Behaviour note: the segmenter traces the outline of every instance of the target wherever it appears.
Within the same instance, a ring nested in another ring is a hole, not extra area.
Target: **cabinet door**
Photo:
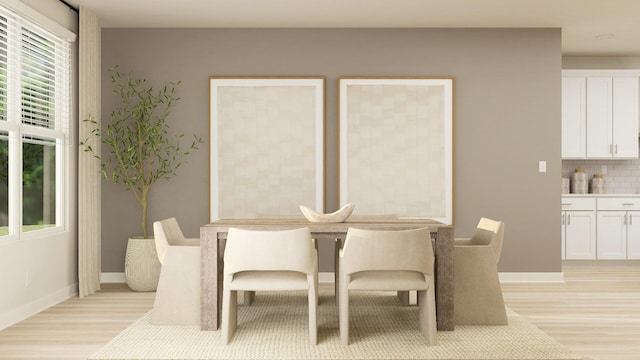
[[[561,222],[562,226],[561,235],[561,259],[566,259],[566,250],[565,252],[566,244],[566,212],[562,210],[561,215]]]
[[[587,114],[587,145],[586,156],[589,158],[612,158],[612,77],[587,77],[587,84],[586,102]]]
[[[627,236],[626,211],[599,211],[597,217],[598,224],[597,239],[597,259],[627,259],[627,254],[626,248],[627,246]]]
[[[596,259],[596,224],[595,211],[566,211],[565,224],[565,251],[566,259]]]
[[[614,158],[632,158],[637,159],[639,155],[638,150],[638,120],[638,77],[614,77],[612,85],[613,87],[612,93],[613,141],[613,154]]]
[[[585,158],[586,154],[586,109],[585,105],[586,87],[586,77],[563,77],[562,82],[562,147],[561,154],[562,158],[576,159],[577,158]]]
[[[627,259],[640,259],[640,211],[628,211],[627,237]]]

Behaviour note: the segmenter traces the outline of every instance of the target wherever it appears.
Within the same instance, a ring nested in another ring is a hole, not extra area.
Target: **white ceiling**
[[[335,27],[372,27],[395,28],[462,27],[537,28],[562,27],[562,50],[564,55],[583,56],[640,56],[640,0],[65,0],[75,7],[83,5],[99,15],[103,27]],[[613,38],[597,39],[602,34],[612,34]]]

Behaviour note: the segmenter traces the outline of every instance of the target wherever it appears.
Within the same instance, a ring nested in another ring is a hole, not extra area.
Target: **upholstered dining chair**
[[[153,223],[154,237],[158,257],[161,264],[161,271],[150,321],[151,325],[200,325],[200,295],[201,291],[200,278],[200,238],[185,238],[176,219],[172,217]]]
[[[272,231],[250,230],[234,228],[229,228],[224,253],[223,289],[221,330],[223,343],[228,344],[234,333],[237,325],[237,291],[262,291],[266,290],[281,291],[304,290],[308,292],[309,321],[309,337],[311,345],[317,344],[318,270],[317,251],[309,229],[305,227],[296,229]]]
[[[343,345],[349,345],[349,291],[353,290],[409,291],[418,290],[419,328],[424,334],[429,345],[435,345],[437,340],[434,277],[434,255],[429,228],[397,231],[366,230],[349,227],[343,247],[339,253],[338,299],[339,307],[339,327]]]
[[[501,255],[505,226],[503,222],[482,217],[479,222],[471,238],[459,238],[454,240],[454,294],[455,324],[466,325],[507,325],[508,321],[498,275],[497,265]]]

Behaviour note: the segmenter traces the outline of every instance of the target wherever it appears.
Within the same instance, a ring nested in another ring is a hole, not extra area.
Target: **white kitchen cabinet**
[[[586,142],[586,158],[610,158],[621,159],[638,158],[638,77],[594,77],[586,78],[586,111],[587,115],[586,126],[587,137]]]
[[[629,214],[627,228],[627,259],[632,259],[636,260],[640,259],[640,211],[629,211],[628,214]]]
[[[640,198],[602,198],[597,200],[597,259],[640,259]]]
[[[639,87],[640,71],[592,70],[564,70],[562,84],[562,159],[635,159],[639,157],[638,149],[639,111]]]
[[[562,204],[562,258],[571,260],[596,259],[596,203],[595,198],[574,198],[562,197]]]
[[[586,77],[563,77],[562,82],[562,146],[561,150],[562,158],[567,158],[582,159],[586,157],[586,95]]]
[[[598,227],[597,238],[597,259],[627,259],[627,254],[626,248],[627,242],[627,227],[626,223],[627,211],[599,211],[597,215],[597,223]]]

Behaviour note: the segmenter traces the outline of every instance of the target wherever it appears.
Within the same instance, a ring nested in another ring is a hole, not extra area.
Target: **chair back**
[[[294,271],[314,275],[317,270],[317,253],[308,227],[295,229],[272,231],[229,228],[224,253],[224,274],[229,275],[244,271]]]
[[[184,236],[175,218],[171,217],[160,221],[153,222],[154,237],[159,261],[162,264],[169,246],[180,244],[184,242]]]
[[[471,245],[489,245],[492,249],[497,261],[500,258],[501,254],[504,236],[504,222],[482,217],[479,222],[477,227],[471,239]]]
[[[361,271],[376,271],[391,270],[414,271],[433,276],[434,266],[434,255],[429,229],[425,227],[419,229],[395,231],[368,230],[353,228],[349,228],[343,248],[340,255],[343,259],[344,266],[339,270],[347,274],[352,274]]]

